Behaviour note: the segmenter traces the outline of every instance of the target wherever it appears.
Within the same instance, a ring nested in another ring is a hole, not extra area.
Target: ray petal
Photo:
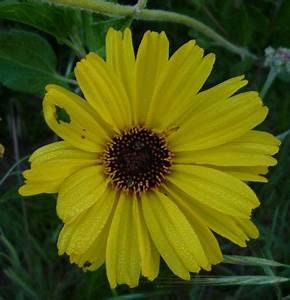
[[[160,254],[174,273],[184,279],[189,279],[188,271],[194,272],[198,272],[201,267],[205,269],[209,269],[209,263],[198,237],[186,218],[174,203],[174,202],[162,193],[158,192],[153,192],[149,196],[145,195],[142,198],[142,206],[146,224],[148,228],[154,243]]]
[[[190,41],[178,49],[172,56],[161,74],[154,93],[147,118],[147,124],[153,127],[163,129],[171,125],[180,115],[188,110],[192,105],[194,95],[196,95],[208,77],[212,69],[216,57],[212,54],[203,57],[203,49],[195,45],[194,41]],[[160,116],[162,116],[162,125],[160,121]]]
[[[105,121],[112,125],[117,130],[129,126],[131,121],[130,104],[125,88],[114,72],[108,66],[104,60],[95,53],[90,53],[78,63],[75,69],[75,73],[77,80],[86,99],[98,114],[103,117]]]
[[[194,151],[184,151],[176,152],[175,157],[175,162],[179,164],[200,164],[220,166],[273,166],[278,162],[270,156],[278,152],[280,141],[270,134],[265,132],[251,130],[244,135],[228,143],[212,148]]]
[[[244,183],[232,176],[217,170],[210,168],[201,166],[181,165],[175,165],[172,171],[172,175],[167,179],[171,182],[182,189],[187,195],[194,195],[195,198],[203,204],[209,207],[229,215],[232,216],[244,218],[249,218],[253,209],[259,206],[259,201],[254,192]]]
[[[75,172],[79,170],[99,163],[95,153],[86,152],[72,146],[68,143],[63,141],[50,144],[42,147],[35,151],[30,158],[32,169],[23,171],[23,175],[26,180],[24,185],[19,190],[20,195],[32,195],[40,193],[54,193],[58,192],[61,183],[68,177]]]
[[[122,83],[127,93],[131,105],[133,105],[134,92],[134,84],[135,60],[134,47],[133,49],[132,37],[130,29],[126,28],[124,32],[116,31],[111,28],[108,31],[106,38],[106,62],[111,69],[118,77],[118,78]]]
[[[95,240],[103,231],[111,216],[115,209],[116,197],[115,193],[110,187],[106,191],[100,194],[96,193],[96,198],[95,202],[91,208],[81,213],[81,217],[76,220],[72,218],[72,221],[65,224],[64,228],[74,227],[73,232],[66,247],[66,253],[71,254],[77,255],[81,255],[85,253],[93,244]],[[73,225],[76,221],[78,222],[77,226]]]
[[[62,219],[64,223],[68,222],[82,212],[89,208],[102,196],[104,192],[108,188],[108,181],[103,174],[103,170],[102,166],[93,166],[81,170],[76,172],[65,180],[60,186],[57,204],[57,212],[58,216]]]
[[[89,105],[81,98],[75,94],[55,85],[48,85],[46,88],[47,92],[44,99],[43,104],[44,116],[47,124],[56,134],[77,148],[91,152],[98,152],[102,151],[103,145],[109,138],[112,133],[112,129],[99,117],[94,113]],[[59,119],[57,109],[64,110],[69,119],[65,121]]]
[[[113,219],[108,238],[106,250],[106,263],[107,275],[111,288],[115,288],[117,284],[126,284],[130,287],[134,287],[138,285],[141,268],[136,227],[133,216],[133,200],[123,193],[121,193]]]
[[[140,200],[135,198],[133,206],[133,212],[136,226],[137,230],[139,250],[141,259],[141,269],[142,275],[146,277],[150,280],[154,280],[157,276],[159,272],[160,256],[154,244],[153,243],[146,226],[142,211]]]
[[[257,93],[251,92],[247,92],[232,97],[230,101],[227,99],[211,106],[199,113],[193,114],[182,124],[178,128],[174,133],[169,136],[169,140],[171,147],[178,151],[189,151],[206,149],[225,144],[245,134],[264,120],[267,114],[268,109],[262,105],[261,99],[258,97]]]
[[[178,201],[179,205],[180,205],[189,212],[191,211],[207,226],[213,231],[229,240],[238,245],[243,247],[247,246],[245,242],[249,239],[245,233],[236,222],[237,218],[234,218],[228,215],[206,206],[201,203],[192,196],[185,193],[178,187],[174,185],[170,184],[166,189],[167,193],[171,196]]]
[[[141,125],[145,124],[146,117],[152,98],[155,89],[161,73],[166,64],[168,60],[169,50],[169,43],[165,33],[163,32],[159,34],[155,32],[147,31],[144,35],[139,47],[137,54],[136,61],[136,95],[135,100],[138,106],[136,104],[136,113],[135,120]]]
[[[174,194],[167,186],[165,188],[168,194],[175,202],[187,218],[187,219],[198,236],[210,264],[216,264],[222,261],[222,254],[220,248],[216,239],[210,230],[208,226],[204,223],[202,219],[194,209],[194,208],[189,206],[187,202],[182,199]]]
[[[248,182],[252,181],[255,182],[268,182],[267,178],[266,178],[262,175],[264,175],[268,173],[268,167],[263,166],[245,167],[224,167],[218,166],[220,167],[213,167],[216,169],[229,174],[243,181]]]

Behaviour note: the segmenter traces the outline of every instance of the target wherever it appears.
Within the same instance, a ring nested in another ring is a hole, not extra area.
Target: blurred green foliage
[[[223,48],[196,30],[172,23],[134,21],[130,18],[111,18],[89,12],[54,6],[35,1],[0,1],[0,118],[0,141],[6,148],[5,158],[0,161],[0,299],[100,299],[113,297],[123,299],[236,299],[289,299],[290,289],[289,281],[282,282],[290,278],[290,244],[288,239],[290,235],[289,207],[290,203],[290,157],[289,152],[290,138],[285,138],[278,156],[279,165],[270,172],[268,185],[252,184],[263,205],[255,214],[254,218],[261,232],[259,240],[249,242],[249,248],[241,249],[224,240],[220,239],[224,253],[260,257],[269,261],[236,257],[228,258],[234,264],[220,264],[210,273],[203,272],[204,277],[193,277],[191,282],[185,284],[173,277],[168,269],[162,264],[160,278],[153,283],[143,280],[138,288],[130,290],[125,286],[118,287],[114,292],[109,289],[104,268],[92,273],[84,273],[74,265],[70,265],[67,257],[57,256],[56,242],[61,223],[55,214],[55,200],[54,196],[42,195],[23,199],[18,195],[17,190],[22,181],[20,173],[27,165],[22,159],[38,147],[53,141],[55,137],[44,122],[42,114],[42,97],[46,83],[54,83],[73,88],[75,83],[73,73],[74,63],[88,51],[95,51],[104,57],[104,40],[107,29],[112,26],[120,30],[131,25],[137,46],[145,30],[167,31],[172,51],[193,37],[204,48],[217,54],[215,68],[207,83],[208,87],[239,74],[245,74],[250,83],[247,89],[261,90],[269,70],[263,66],[264,49],[269,46],[276,47],[290,47],[290,0],[261,0],[257,1],[241,0],[171,0],[149,1],[148,7],[173,11],[191,16],[201,21],[235,44],[246,47],[258,56],[257,60],[243,59]],[[289,77],[283,77],[276,80],[263,100],[270,109],[270,113],[262,128],[278,135],[290,128],[290,106]],[[134,5],[135,1],[119,1],[119,3]],[[272,260],[286,264],[278,267]]]

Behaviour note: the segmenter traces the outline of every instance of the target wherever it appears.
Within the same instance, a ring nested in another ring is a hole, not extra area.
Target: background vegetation
[[[5,145],[5,156],[0,162],[0,299],[101,299],[105,298],[136,299],[150,298],[157,299],[290,299],[290,245],[289,241],[290,233],[289,207],[290,203],[289,135],[284,134],[281,150],[278,155],[279,165],[270,171],[268,184],[251,184],[263,204],[255,213],[254,219],[261,232],[261,238],[249,243],[249,248],[243,249],[220,238],[224,254],[228,254],[224,263],[215,267],[211,273],[204,272],[192,278],[191,282],[183,282],[172,276],[170,271],[162,264],[160,278],[152,283],[142,279],[139,287],[131,290],[124,285],[111,292],[107,282],[104,268],[92,273],[84,273],[74,265],[70,265],[67,257],[57,255],[56,243],[61,224],[55,213],[55,197],[48,194],[22,199],[16,191],[22,182],[21,171],[28,166],[27,157],[34,149],[57,139],[45,124],[42,114],[42,99],[45,84],[53,82],[71,88],[75,88],[73,69],[74,63],[88,51],[95,51],[104,56],[104,36],[109,26],[121,29],[131,25],[137,46],[145,30],[166,31],[170,40],[172,51],[191,38],[197,39],[198,44],[217,54],[217,63],[206,85],[211,86],[235,75],[245,74],[250,83],[246,89],[262,90],[270,69],[264,66],[264,49],[269,46],[290,48],[290,0],[223,0],[160,0],[147,3],[148,8],[160,9],[184,14],[199,20],[236,45],[248,48],[256,57],[240,56],[197,29],[172,22],[165,22],[136,20],[131,16],[119,18],[115,16],[110,17],[82,10],[50,5],[40,1],[0,1],[0,118],[0,144]],[[270,109],[270,114],[261,128],[278,135],[288,130],[290,126],[290,112],[289,73],[284,72],[279,74],[265,95],[264,102]],[[122,4],[135,5],[135,1],[118,1]]]

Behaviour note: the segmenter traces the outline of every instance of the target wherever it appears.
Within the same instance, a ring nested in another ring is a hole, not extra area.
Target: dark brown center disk
[[[169,169],[171,165],[171,154],[168,148],[164,137],[161,136],[148,129],[141,127],[134,127],[112,138],[111,142],[107,146],[104,152],[103,159],[105,168],[108,175],[111,179],[114,186],[121,190],[124,190],[139,193],[146,191],[159,186],[169,172]]]

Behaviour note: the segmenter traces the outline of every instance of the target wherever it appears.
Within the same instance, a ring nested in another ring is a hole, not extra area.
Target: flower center
[[[134,127],[123,132],[122,134],[114,136],[110,142],[107,145],[103,155],[103,160],[106,172],[111,179],[115,187],[121,190],[129,191],[137,193],[143,192],[159,186],[164,180],[169,171],[172,155],[168,148],[164,137],[155,133],[151,130],[141,127]]]

